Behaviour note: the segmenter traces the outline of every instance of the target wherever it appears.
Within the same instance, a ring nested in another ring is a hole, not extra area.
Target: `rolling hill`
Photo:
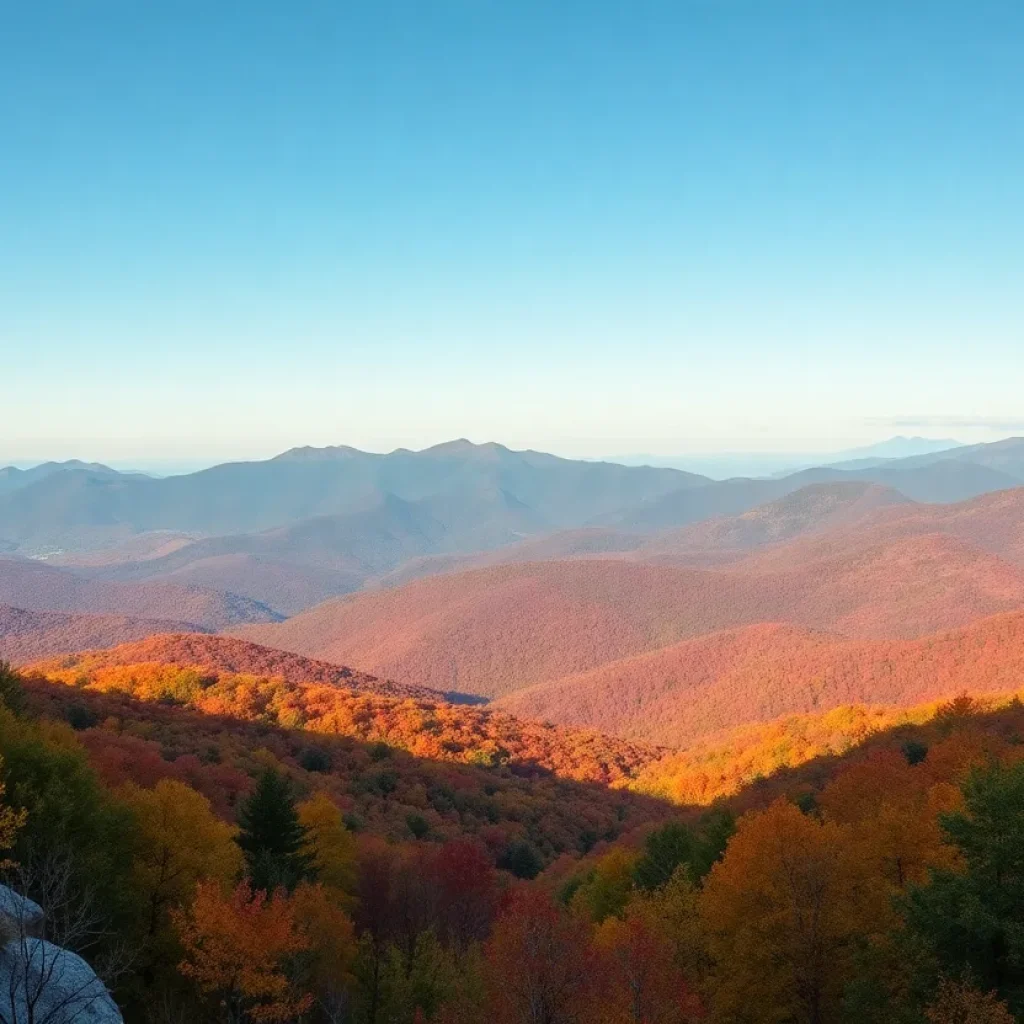
[[[741,564],[756,571],[774,571],[821,560],[858,559],[862,551],[874,545],[901,542],[933,536],[991,555],[1018,566],[1024,565],[1024,487],[980,496],[968,501],[948,505],[904,504],[878,508],[855,523],[838,523],[829,528],[805,532],[788,543],[764,545],[751,551]]]
[[[183,631],[196,628],[188,624],[124,616],[33,611],[0,604],[0,659],[19,665],[69,652],[111,647],[171,629]]]
[[[498,710],[445,703],[439,693],[397,687],[342,667],[311,662],[237,641],[207,644],[189,637],[158,637],[140,644],[41,661],[25,668],[24,675],[65,685],[78,694],[120,694],[143,704],[152,703],[202,711],[214,721],[258,724],[265,728],[291,728],[304,746],[314,745],[325,737],[345,737],[397,747],[431,759],[500,770],[510,765],[517,776],[552,776],[605,784],[625,781],[664,752],[588,730],[565,729],[517,719]],[[377,761],[391,757],[391,751],[377,751]]]
[[[145,533],[132,535],[121,542],[102,548],[78,552],[62,552],[49,554],[46,559],[48,564],[81,569],[95,569],[162,558],[191,543],[196,539],[191,535],[175,531],[153,531]]]
[[[871,523],[887,530],[892,537],[940,532],[1014,563],[1024,565],[1024,486],[981,496],[967,502],[945,505],[926,505],[906,506],[881,512],[871,518]]]
[[[629,557],[642,561],[695,567],[739,565],[757,572],[785,571],[824,560],[836,562],[845,557],[852,563],[872,547],[930,535],[944,537],[1019,566],[1024,564],[1024,487],[1000,491],[951,505],[910,502],[890,489],[868,484],[835,483],[810,486],[736,517],[721,517],[675,530],[665,531],[644,540]]]
[[[101,669],[145,664],[175,665],[195,668],[205,673],[221,673],[276,678],[292,684],[326,684],[357,692],[377,693],[399,698],[443,700],[445,695],[426,688],[401,684],[360,673],[346,667],[302,657],[235,638],[209,634],[179,633],[157,635],[102,650],[87,650],[31,665],[27,671],[45,674],[74,671],[87,675]]]
[[[116,570],[92,574],[103,580],[140,579],[151,585],[165,583],[230,592],[260,605],[268,606],[281,615],[293,614],[334,597],[353,592],[364,586],[364,574],[312,565],[298,564],[287,560],[240,552],[204,555],[200,549],[194,559],[185,557],[175,567],[171,558],[149,575],[138,573],[134,567],[123,573]]]
[[[573,530],[559,531],[530,538],[487,552],[459,555],[434,555],[411,559],[394,570],[371,581],[374,585],[392,587],[433,575],[507,564],[540,561],[607,557],[641,550],[644,543],[644,535],[598,527],[588,527]]]
[[[55,567],[40,561],[15,558],[0,558],[0,602],[32,610],[87,614],[111,614],[189,624],[203,629],[216,630],[243,623],[276,621],[280,616],[264,605],[238,595],[208,588],[161,581],[138,583],[122,583],[90,579],[70,570]]]
[[[881,484],[845,480],[809,485],[736,516],[719,516],[679,528],[648,535],[598,526],[537,536],[488,552],[465,555],[428,556],[411,560],[375,581],[390,587],[431,575],[525,561],[622,556],[638,561],[700,567],[725,565],[777,547],[780,567],[799,562],[806,554],[786,544],[803,539],[820,538],[823,551],[838,538],[847,538],[850,550],[891,539],[939,532],[1012,562],[1024,564],[1024,488],[998,491],[955,504],[918,503]]]
[[[110,580],[165,580],[236,592],[290,615],[330,597],[357,591],[367,581],[413,559],[439,552],[477,551],[510,543],[524,534],[541,529],[535,516],[504,492],[478,492],[461,496],[408,502],[389,494],[376,495],[353,511],[331,516],[319,516],[263,532],[207,538],[176,544],[165,555],[96,563],[96,555],[73,559],[89,576]]]
[[[620,529],[653,532],[696,523],[718,516],[735,516],[761,505],[780,500],[792,493],[813,485],[851,483],[874,484],[896,491],[909,500],[930,503],[945,503],[965,501],[986,493],[1019,487],[1024,483],[1024,477],[984,462],[947,458],[919,464],[910,460],[889,460],[857,470],[842,470],[825,467],[807,469],[780,478],[758,479],[736,478],[689,490],[673,492],[644,500],[629,508],[602,517],[600,523]],[[1016,465],[1008,459],[1007,465]]]
[[[282,623],[241,627],[236,634],[265,644],[359,667],[365,671],[444,690],[493,697],[669,645],[701,634],[761,622],[785,622],[867,638],[912,637],[967,624],[977,618],[1024,607],[1024,569],[944,535],[929,534],[891,540],[869,536],[855,549],[796,560],[781,555],[767,567],[749,560],[721,569],[703,570],[607,559],[512,564],[419,580],[393,590],[366,592],[323,604]]]
[[[910,504],[909,500],[897,491],[880,485],[858,481],[840,481],[831,483],[813,484],[734,517],[717,517],[676,530],[666,531],[646,541],[637,549],[636,557],[645,560],[666,560],[695,565],[719,563],[740,558],[757,548],[790,540],[803,535],[824,533],[860,523],[877,509]]]
[[[786,625],[770,624],[703,636],[576,675],[518,691],[501,699],[494,705],[515,715],[599,730],[645,742],[679,747],[716,732],[752,722],[766,722],[791,713],[823,712],[845,704],[879,704],[898,707],[955,696],[958,692],[1003,693],[1024,688],[1024,614],[1024,610],[984,619],[963,628],[910,640],[854,640]]]

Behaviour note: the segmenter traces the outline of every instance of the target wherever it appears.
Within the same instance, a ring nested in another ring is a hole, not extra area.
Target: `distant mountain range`
[[[0,497],[0,537],[20,545],[47,544],[79,549],[104,546],[120,538],[147,531],[172,530],[207,536],[269,530],[316,517],[350,514],[391,498],[421,507],[446,531],[459,530],[467,505],[476,506],[469,527],[475,534],[488,517],[508,520],[504,531],[550,529],[576,525],[658,495],[708,483],[707,478],[672,470],[566,460],[535,452],[513,452],[497,444],[475,445],[460,440],[418,452],[399,450],[383,456],[347,448],[295,449],[268,461],[226,464],[193,474],[157,479],[74,465],[26,480]]]
[[[870,699],[872,689],[900,701],[875,679],[877,657],[911,664],[919,648],[870,646],[913,643],[942,631],[969,630],[978,620],[1024,611],[1024,438],[887,458],[861,453],[843,466],[820,466],[779,477],[716,480],[679,470],[583,461],[459,440],[420,452],[364,453],[351,448],[299,448],[263,462],[234,463],[166,480],[119,472],[98,464],[53,464],[0,474],[0,656],[20,661],[172,633],[179,638],[153,648],[152,655],[237,658],[237,665],[288,664],[296,671],[325,672],[300,658],[345,665],[413,692],[495,701],[513,711],[673,744],[763,715],[814,709],[812,689],[822,701]],[[789,651],[815,679],[786,682]],[[918,680],[905,686],[907,699],[924,699],[936,692]],[[219,647],[200,635],[232,633]],[[700,715],[686,706],[700,692]],[[844,678],[869,680],[863,692]]]
[[[0,468],[0,496],[31,485],[54,475],[75,471],[87,473],[95,477],[139,476],[142,474],[124,474],[99,463],[87,463],[76,460],[70,460],[63,462],[48,462],[26,469],[22,469],[12,466]]]
[[[741,476],[750,477],[783,476],[808,468],[824,466],[839,468],[863,468],[886,460],[950,450],[960,446],[960,442],[950,439],[896,436],[874,444],[827,453],[755,452],[731,452],[669,456],[645,454],[626,456],[611,460],[630,465],[662,466],[695,472],[720,480]]]
[[[386,585],[488,559],[488,553],[520,548],[519,560],[529,557],[529,545],[565,544],[567,531],[583,531],[565,553],[576,556],[575,543],[606,553],[640,546],[639,535],[659,533],[722,516],[737,516],[812,485],[871,483],[918,502],[953,502],[1024,484],[1024,439],[884,459],[862,458],[855,469],[819,467],[777,478],[716,480],[679,470],[583,461],[459,440],[417,452],[402,449],[382,456],[347,447],[294,449],[268,461],[227,464],[192,474],[161,479],[117,472],[99,464],[71,463],[0,472],[0,552],[41,557],[77,576],[113,583],[163,582],[218,591],[265,606],[274,614],[291,615],[327,599],[381,583]],[[886,450],[921,447],[919,439],[897,439]]]

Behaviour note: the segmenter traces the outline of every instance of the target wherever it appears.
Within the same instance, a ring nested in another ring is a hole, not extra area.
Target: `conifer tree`
[[[20,714],[24,711],[25,701],[21,678],[9,662],[0,658],[0,701],[15,714]]]
[[[312,876],[313,871],[309,856],[303,849],[306,841],[305,831],[300,822],[287,779],[272,769],[267,769],[260,778],[256,788],[243,806],[239,817],[240,829],[238,843],[245,855],[249,878],[254,890],[271,892],[280,886],[290,891],[301,881]]]

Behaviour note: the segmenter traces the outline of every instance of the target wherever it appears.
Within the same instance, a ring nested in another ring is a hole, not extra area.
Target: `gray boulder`
[[[0,951],[0,1024],[124,1024],[120,1012],[103,983],[88,964],[78,955],[39,938],[26,937],[9,941]]]

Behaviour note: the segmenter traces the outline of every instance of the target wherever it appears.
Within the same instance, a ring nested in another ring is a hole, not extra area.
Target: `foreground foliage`
[[[344,708],[322,691],[232,675],[211,677],[143,666],[134,674],[48,681],[3,676],[0,711],[0,823],[10,884],[47,907],[69,941],[111,983],[129,1021],[500,1024],[1005,1024],[1024,1015],[1024,706],[1011,702],[990,711],[965,698],[937,707],[928,720],[871,733],[855,748],[774,773],[708,810],[682,808],[512,763],[430,762],[380,742],[282,724],[282,711]],[[399,702],[388,714],[423,714],[422,702]]]

